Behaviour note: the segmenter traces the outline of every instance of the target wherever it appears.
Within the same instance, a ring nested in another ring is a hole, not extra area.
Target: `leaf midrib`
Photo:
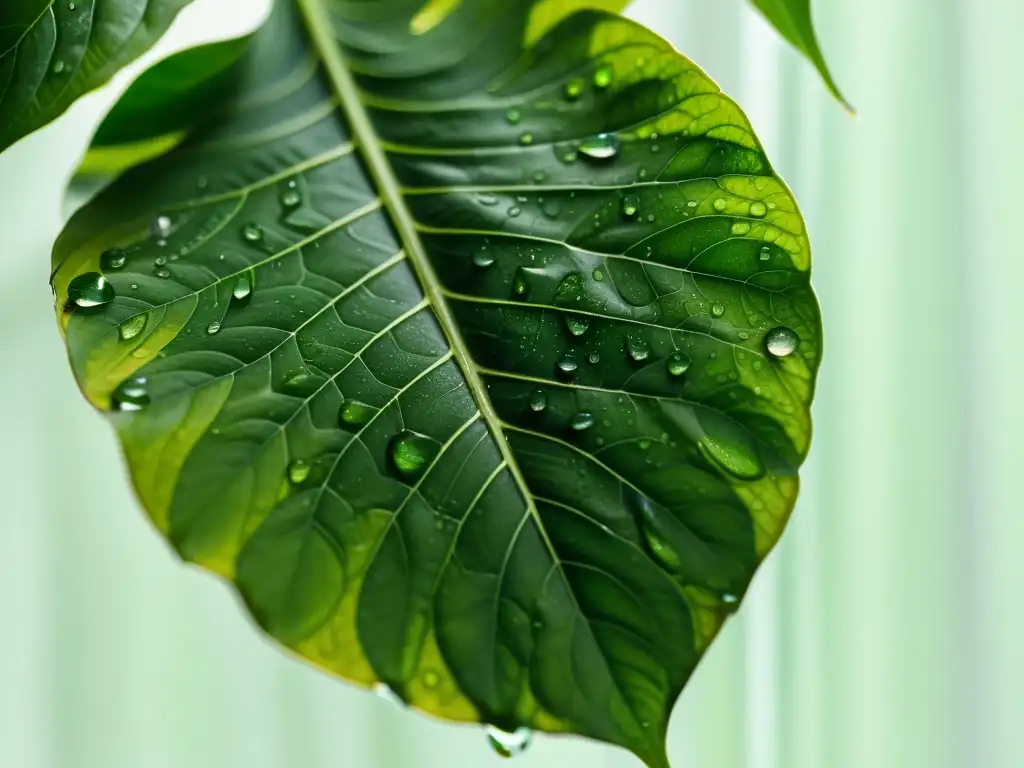
[[[323,61],[325,69],[351,127],[355,144],[361,150],[369,172],[404,245],[410,263],[446,337],[491,435],[509,469],[550,554],[557,563],[560,559],[541,522],[532,493],[504,435],[502,423],[488,395],[487,390],[445,297],[442,284],[419,237],[414,220],[405,202],[403,192],[361,99],[358,89],[331,31],[332,27],[321,0],[297,0],[312,41]]]

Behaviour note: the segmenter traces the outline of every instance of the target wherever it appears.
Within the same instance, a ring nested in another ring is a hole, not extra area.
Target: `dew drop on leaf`
[[[765,346],[767,350],[772,356],[777,358],[789,356],[796,350],[799,343],[799,337],[796,332],[787,327],[781,326],[769,331],[765,338]]]
[[[596,69],[594,73],[594,84],[597,88],[604,89],[611,85],[613,78],[613,70],[610,64],[603,64]]]
[[[494,255],[485,249],[481,249],[473,254],[472,259],[474,265],[481,268],[486,268],[491,266],[495,263],[495,259]]]
[[[339,424],[342,428],[356,426],[361,426],[367,423],[375,411],[371,406],[356,400],[346,400],[342,405],[339,411]]]
[[[166,238],[170,233],[172,225],[171,219],[164,215],[160,215],[153,220],[150,226],[150,233],[153,238],[158,239]]]
[[[703,454],[714,464],[732,476],[742,480],[755,480],[764,475],[765,468],[751,436],[737,426],[730,429],[706,433],[698,443]]]
[[[52,66],[52,70],[53,74],[58,75],[62,74],[64,72],[66,65],[62,60],[55,60]]]
[[[530,409],[535,412],[540,412],[544,411],[547,405],[547,396],[543,390],[537,389],[532,392],[529,401]]]
[[[171,277],[170,271],[165,268],[161,268],[156,270],[155,270],[154,274],[159,278],[163,279],[167,279]]]
[[[234,299],[239,300],[243,300],[250,296],[252,289],[251,283],[248,277],[243,275],[238,278],[232,292]]]
[[[391,439],[388,448],[389,457],[394,468],[402,478],[414,479],[421,475],[439,452],[439,445],[430,438],[410,430],[403,430]]]
[[[637,213],[639,204],[639,200],[636,196],[630,195],[623,198],[622,207],[623,215],[628,218],[634,217]]]
[[[121,339],[126,341],[134,338],[139,335],[144,328],[147,322],[147,316],[144,312],[132,316],[123,321],[119,326],[119,334]]]
[[[523,268],[519,268],[516,273],[513,282],[513,290],[516,295],[520,297],[525,297],[528,292],[528,284],[524,273]]]
[[[522,727],[511,733],[501,730],[493,726],[488,726],[486,730],[488,742],[493,750],[502,757],[513,758],[525,752],[528,748],[532,740],[532,731],[528,728]]]
[[[141,376],[128,379],[121,383],[111,395],[112,406],[115,410],[124,412],[139,411],[150,403],[150,396],[148,390],[148,380]]]
[[[617,156],[619,149],[619,142],[617,138],[614,134],[602,133],[584,140],[580,145],[578,149],[579,153],[592,160],[603,161],[611,160]]]
[[[566,352],[559,360],[557,364],[558,370],[563,374],[571,374],[577,371],[578,367],[578,362],[575,356],[571,353]]]
[[[566,325],[570,333],[574,336],[581,336],[586,333],[590,325],[590,317],[567,314],[565,318]]]
[[[724,198],[718,198],[714,200],[713,205],[714,210],[718,212],[724,212],[728,204]]]
[[[667,363],[669,373],[673,376],[681,376],[687,371],[691,363],[689,356],[682,352],[678,351],[669,356]]]
[[[678,572],[681,567],[681,561],[678,553],[658,530],[652,522],[645,519],[641,527],[642,527],[649,549],[656,560],[666,569],[673,572]]]
[[[513,107],[508,109],[506,113],[506,119],[510,124],[514,125],[519,123],[522,117],[521,111],[518,109]]]
[[[717,303],[712,305],[711,310],[712,316],[717,318],[722,316],[725,311],[725,307],[722,305]]]
[[[125,266],[127,259],[127,252],[121,248],[112,248],[103,252],[100,257],[100,266],[103,271],[111,271],[120,269]]]
[[[771,257],[770,250],[768,246],[763,246],[759,253],[759,261],[769,261]]]
[[[214,335],[221,330],[221,321],[215,321],[210,323],[207,327],[206,332],[209,335]]]
[[[243,225],[241,232],[243,240],[249,243],[260,243],[263,239],[264,233],[262,227],[256,223],[253,222]]]
[[[758,218],[764,217],[767,212],[767,208],[765,204],[759,201],[751,203],[749,210],[751,216]]]
[[[572,430],[579,432],[585,431],[594,425],[596,421],[594,415],[588,412],[580,412],[574,415],[570,423],[570,426]]]
[[[631,359],[636,362],[642,362],[648,359],[650,352],[649,344],[644,339],[634,336],[627,336],[626,341],[626,350]]]
[[[594,268],[592,275],[595,281],[600,282],[604,280],[604,275],[603,271],[599,268]]]
[[[534,137],[532,133],[527,132],[520,135],[519,139],[519,143],[524,146],[528,146],[534,143]]]
[[[571,102],[576,101],[582,96],[584,88],[583,80],[575,79],[569,81],[564,85],[563,92],[565,99]]]
[[[302,198],[301,194],[297,189],[291,188],[287,188],[282,190],[279,196],[279,200],[281,207],[287,211],[294,210],[300,206],[302,202]]]
[[[115,288],[98,272],[89,272],[77,276],[70,281],[68,288],[68,300],[75,305],[82,308],[90,308],[102,306],[110,303],[115,297]]]
[[[311,472],[311,466],[303,460],[299,459],[290,463],[287,470],[288,480],[294,485],[300,485],[307,480]]]

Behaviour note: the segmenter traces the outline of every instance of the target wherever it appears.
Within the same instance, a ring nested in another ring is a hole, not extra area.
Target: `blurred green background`
[[[1018,0],[815,0],[816,20],[834,74],[860,114],[853,120],[827,96],[815,73],[741,0],[638,0],[630,13],[676,43],[739,101],[804,208],[815,246],[814,282],[823,306],[827,345],[815,408],[816,434],[800,502],[788,532],[679,701],[669,738],[676,768],[1016,768],[1024,763],[1024,508],[1014,477],[1024,456],[1024,362],[1015,342],[1024,325],[1024,252],[1019,231],[1024,219],[1024,4]],[[62,187],[103,112],[131,77],[127,74],[0,159],[0,395],[4,415],[0,459],[0,764],[5,768],[462,768],[499,764],[478,729],[442,726],[315,672],[273,648],[254,631],[223,584],[177,562],[132,500],[112,432],[76,393],[57,332],[47,285],[50,244],[62,225]],[[147,62],[220,31],[226,35],[256,24],[266,0],[197,0]],[[612,768],[640,765],[627,754],[575,740],[539,738],[516,766]]]

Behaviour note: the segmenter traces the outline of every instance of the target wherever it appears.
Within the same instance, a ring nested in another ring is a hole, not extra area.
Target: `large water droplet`
[[[112,394],[111,399],[112,405],[115,410],[126,412],[131,411],[139,411],[150,403],[150,396],[148,390],[148,382],[146,378],[141,376],[131,378],[121,383]]]
[[[393,466],[400,475],[408,479],[414,479],[423,473],[439,452],[439,446],[435,441],[424,435],[408,430],[403,430],[392,438],[389,445],[388,452]]]
[[[647,360],[650,354],[650,347],[646,340],[636,336],[630,336],[626,337],[626,350],[631,359],[636,362],[642,362]]]
[[[681,376],[687,371],[691,363],[691,360],[688,355],[680,351],[678,351],[669,356],[667,363],[669,373],[673,376]]]
[[[570,333],[574,336],[583,336],[590,326],[591,321],[589,317],[571,314],[566,314],[565,319],[566,325]]]
[[[724,212],[728,204],[724,198],[718,198],[713,201],[713,207],[715,211],[720,212]]]
[[[165,239],[170,233],[172,225],[172,221],[168,216],[160,215],[155,218],[151,223],[150,228],[150,233],[153,238],[158,239]]]
[[[250,296],[252,289],[251,283],[248,277],[244,275],[238,278],[233,289],[232,296],[237,300],[243,300]]]
[[[366,424],[375,412],[374,408],[364,403],[354,400],[348,400],[344,402],[339,411],[339,426],[345,427],[360,426]]]
[[[501,730],[493,726],[488,726],[486,730],[488,741],[492,749],[499,755],[506,758],[513,758],[525,752],[528,748],[532,739],[532,731],[528,728],[522,727],[511,733]]]
[[[588,412],[580,412],[575,414],[570,422],[570,426],[572,430],[579,432],[585,431],[594,425],[596,420],[593,414]]]
[[[144,312],[130,317],[123,321],[119,326],[119,334],[121,339],[126,341],[136,337],[144,328],[147,322],[147,316]]]
[[[94,272],[88,272],[77,276],[70,281],[68,288],[68,300],[75,305],[82,308],[91,308],[101,306],[110,303],[116,296],[113,286],[100,273]]]
[[[796,350],[799,343],[799,337],[796,332],[787,327],[781,326],[770,330],[765,339],[765,345],[768,352],[774,357],[785,357],[790,355]]]
[[[121,248],[112,248],[103,252],[100,257],[100,266],[103,271],[111,271],[120,269],[125,266],[127,259],[127,252]]]
[[[244,225],[241,230],[242,237],[246,242],[255,244],[261,242],[263,239],[264,234],[263,229],[258,223],[251,222]]]
[[[214,335],[218,333],[221,329],[221,321],[215,321],[210,323],[207,327],[206,331],[208,335]]]
[[[618,154],[619,146],[618,138],[614,134],[606,133],[602,133],[584,140],[579,146],[578,151],[591,160],[604,161],[612,159]]]
[[[711,309],[711,313],[713,317],[717,318],[722,316],[725,312],[725,307],[722,305],[717,303],[712,305]]]
[[[613,82],[613,70],[610,64],[603,64],[595,70],[593,79],[595,87],[602,89],[607,88]]]
[[[557,364],[558,370],[563,374],[571,374],[576,372],[578,368],[578,362],[574,354],[567,352],[559,360]]]
[[[542,390],[539,389],[532,392],[529,401],[530,409],[535,412],[540,412],[544,411],[547,405],[547,398],[546,393]]]
[[[759,201],[751,203],[749,210],[751,216],[758,218],[764,217],[767,212],[767,208],[765,204]]]

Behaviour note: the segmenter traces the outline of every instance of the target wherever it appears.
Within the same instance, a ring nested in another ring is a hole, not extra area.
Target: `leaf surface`
[[[4,0],[0,8],[0,153],[24,136],[51,122],[80,97],[104,84],[121,68],[149,49],[164,33],[177,14],[190,0]]]
[[[127,173],[72,219],[55,247],[53,284],[72,367],[87,398],[110,414],[144,507],[183,558],[232,579],[262,629],[316,664],[362,686],[386,685],[412,707],[452,720],[580,734],[631,749],[652,768],[668,766],[664,743],[671,708],[694,667],[782,531],[794,501],[810,433],[809,408],[820,347],[819,313],[809,285],[809,244],[793,197],[774,173],[743,114],[700,70],[653,33],[606,10],[573,3],[559,16],[547,0],[471,0],[435,6],[427,23],[422,0],[348,0],[329,4],[281,2],[239,67],[236,84],[173,151]]]

